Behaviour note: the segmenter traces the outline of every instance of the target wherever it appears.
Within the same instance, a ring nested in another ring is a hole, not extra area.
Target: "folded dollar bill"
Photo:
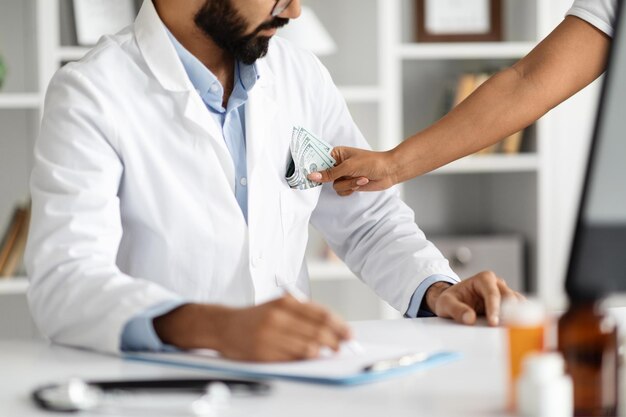
[[[332,146],[326,142],[314,136],[312,133],[301,127],[294,127],[292,131],[292,137],[290,145],[291,157],[289,165],[287,169],[286,178],[287,182],[291,188],[300,190],[313,188],[322,185],[319,183],[311,181],[307,178],[308,174],[318,171],[322,171],[332,167],[336,164],[336,160],[331,156]]]

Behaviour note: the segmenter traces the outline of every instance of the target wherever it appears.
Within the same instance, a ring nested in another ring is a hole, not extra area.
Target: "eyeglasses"
[[[288,7],[292,1],[293,0],[277,0],[272,10],[271,15],[273,17],[275,17],[279,15]]]

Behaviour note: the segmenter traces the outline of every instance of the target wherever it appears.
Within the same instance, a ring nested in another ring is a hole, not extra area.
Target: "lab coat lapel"
[[[189,79],[161,20],[151,0],[145,0],[135,22],[135,32],[139,48],[146,63],[155,78],[163,88],[171,92],[182,111],[185,118],[204,131],[209,138],[230,186],[234,193],[235,170],[233,162],[222,136],[220,128],[210,115],[208,110]]]
[[[234,193],[235,189],[235,169],[233,160],[223,139],[219,126],[211,116],[206,106],[198,94],[194,91],[188,91],[184,106],[184,115],[186,119],[192,122],[203,130],[208,136],[212,143],[213,147],[231,188]]]
[[[271,146],[272,134],[272,128],[276,125],[275,120],[277,109],[276,101],[273,88],[274,81],[272,72],[263,61],[257,61],[257,67],[260,77],[257,84],[249,93],[249,97],[246,106],[246,136],[247,158],[247,168],[249,177],[254,177],[257,169],[263,170],[263,164],[269,160],[263,156]]]

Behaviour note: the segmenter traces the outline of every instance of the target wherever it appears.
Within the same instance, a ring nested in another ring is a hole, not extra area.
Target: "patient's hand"
[[[505,282],[490,271],[485,271],[454,285],[441,282],[433,284],[426,292],[426,303],[431,311],[440,317],[453,319],[457,322],[465,324],[475,324],[477,315],[486,315],[489,324],[495,326],[499,324],[500,305],[502,300],[509,297],[524,299],[522,295],[509,288]]]
[[[356,191],[380,191],[389,188],[397,183],[396,172],[397,165],[391,152],[377,152],[355,148],[338,146],[333,149],[332,156],[337,160],[337,165],[329,170],[308,174],[308,178],[313,181],[325,183],[334,182],[333,186],[338,195],[347,196]]]

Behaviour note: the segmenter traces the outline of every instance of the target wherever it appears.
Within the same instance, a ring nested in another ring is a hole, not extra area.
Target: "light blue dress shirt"
[[[169,36],[192,84],[208,109],[210,115],[222,129],[222,135],[235,165],[235,196],[246,221],[248,213],[247,168],[245,126],[245,104],[248,98],[248,91],[253,88],[259,77],[255,65],[247,65],[237,61],[235,65],[235,73],[233,90],[227,104],[227,108],[223,108],[224,89],[216,76],[193,55],[182,46],[168,30]]]
[[[213,73],[179,43],[173,35],[168,31],[169,36],[191,82],[207,107],[209,116],[214,118],[222,128],[223,138],[234,162],[236,178],[235,185],[235,196],[247,223],[248,207],[246,141],[245,130],[245,104],[248,98],[248,92],[255,84],[259,77],[255,65],[246,65],[240,62],[236,62],[234,87],[226,108],[222,106],[224,91],[221,84]],[[121,349],[126,351],[137,350],[159,351],[171,349],[173,347],[164,345],[155,332],[152,320],[188,302],[186,301],[176,301],[159,304],[135,316],[125,325],[121,339]],[[434,275],[429,277],[420,284],[412,296],[406,317],[418,317],[434,315],[429,311],[422,309],[422,301],[427,290],[433,283],[442,281],[454,284],[455,280],[446,276]]]

